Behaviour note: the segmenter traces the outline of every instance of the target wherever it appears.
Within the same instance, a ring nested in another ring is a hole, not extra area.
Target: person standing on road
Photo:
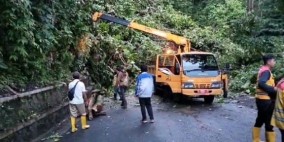
[[[271,122],[271,120],[275,104],[277,89],[275,86],[275,83],[273,75],[271,72],[272,68],[274,68],[276,62],[274,56],[270,55],[264,55],[263,58],[264,66],[262,66],[259,70],[257,78],[256,95],[256,104],[258,111],[256,121],[253,130],[253,142],[260,142],[261,128],[264,123],[265,125],[266,135],[266,141],[271,142],[275,142],[276,137],[276,133],[273,131],[273,127],[270,122]]]
[[[137,83],[135,92],[135,96],[139,98],[140,108],[141,106],[142,119],[142,123],[147,123],[146,110],[147,109],[148,114],[150,118],[150,122],[152,123],[154,122],[154,118],[153,113],[151,102],[151,98],[154,91],[154,86],[153,77],[151,74],[147,73],[147,66],[141,66],[141,73],[137,78]]]
[[[74,94],[74,98],[69,102],[69,106],[71,117],[71,124],[72,132],[76,132],[78,130],[76,127],[76,118],[81,115],[81,119],[82,129],[87,129],[90,127],[87,123],[86,115],[87,115],[85,107],[84,98],[87,99],[86,95],[86,91],[84,83],[80,81],[80,74],[79,72],[75,72],[74,74],[73,72],[73,81],[69,83],[68,87],[70,91],[73,88],[75,88]]]
[[[271,122],[271,126],[272,125],[279,128],[280,132],[281,132],[282,142],[284,142],[284,120],[283,122],[284,118],[284,79],[281,79],[277,85],[278,91],[277,90],[277,95],[275,103],[275,107]]]
[[[118,88],[116,84],[117,82],[118,75],[120,71],[120,69],[118,68],[116,68],[113,80],[114,94],[114,100],[117,100]],[[121,101],[121,96],[119,96],[120,98]]]
[[[129,77],[127,72],[125,68],[124,68],[119,72],[118,76],[117,81],[118,92],[120,96],[122,101],[121,105],[123,109],[127,109],[127,102],[125,94],[127,90],[129,83]]]

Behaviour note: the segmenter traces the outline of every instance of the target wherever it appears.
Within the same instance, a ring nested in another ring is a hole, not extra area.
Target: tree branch
[[[284,36],[284,29],[275,30],[269,29],[265,29],[261,30],[258,34],[257,32],[256,37],[263,36]]]

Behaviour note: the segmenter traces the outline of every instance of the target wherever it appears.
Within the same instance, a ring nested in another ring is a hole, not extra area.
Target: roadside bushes
[[[261,60],[260,62],[256,63],[246,66],[244,66],[231,72],[231,76],[230,87],[232,91],[243,91],[248,94],[253,95],[255,95],[255,90],[257,78],[258,71],[262,64]],[[284,58],[281,56],[277,56],[276,54],[276,62],[277,60],[276,67],[272,70],[276,83],[282,78],[284,78]]]
[[[247,13],[246,8],[246,2],[238,0],[219,0],[199,1],[177,0],[173,1],[167,0],[146,0],[142,1],[130,0],[93,0],[89,1],[83,0],[76,1],[72,0],[50,1],[22,0],[24,1],[3,1],[0,6],[3,10],[0,15],[0,90],[6,85],[25,92],[31,86],[37,87],[68,79],[70,72],[76,70],[87,71],[95,83],[107,88],[111,86],[112,70],[117,66],[128,65],[133,78],[137,69],[136,65],[145,64],[151,64],[157,53],[159,53],[166,42],[152,36],[112,24],[101,22],[92,23],[91,15],[96,11],[111,13],[129,20],[134,20],[145,25],[166,31],[170,31],[189,38],[194,48],[215,53],[221,66],[230,63],[235,69],[245,66],[242,71],[233,71],[232,76],[231,90],[251,92],[253,84],[252,79],[260,63],[261,53],[276,53],[283,52],[284,46],[283,35],[271,35],[271,31],[278,31],[284,23],[279,10],[274,6],[262,4],[256,13]],[[269,1],[264,0],[264,4]]]

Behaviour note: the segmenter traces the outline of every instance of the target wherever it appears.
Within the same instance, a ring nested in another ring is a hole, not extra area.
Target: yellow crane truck
[[[148,27],[144,25],[137,23],[133,21],[130,21],[107,14],[97,12],[92,15],[92,18],[95,23],[100,19],[104,21],[117,24],[136,30],[143,32],[162,38],[170,43],[168,47],[164,49],[162,54],[157,55],[155,65],[149,65],[148,68],[149,72],[152,73],[155,79],[156,92],[158,92],[164,95],[180,100],[185,96],[197,98],[204,98],[205,103],[211,104],[214,100],[214,97],[220,95],[227,97],[228,89],[228,78],[227,69],[221,70],[213,54],[208,52],[192,51],[190,42],[187,38],[163,31]]]

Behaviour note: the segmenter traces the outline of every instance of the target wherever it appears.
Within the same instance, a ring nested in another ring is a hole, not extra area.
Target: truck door
[[[181,82],[180,67],[180,63],[178,59],[175,55],[159,55],[157,58],[157,66],[158,64],[156,71],[156,82],[164,85],[168,85],[171,89],[173,93],[181,93]]]

